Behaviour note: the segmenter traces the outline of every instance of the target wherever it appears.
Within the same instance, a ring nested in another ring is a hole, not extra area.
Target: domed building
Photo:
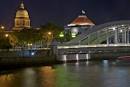
[[[72,35],[72,37],[74,37],[79,34],[83,34],[82,33],[95,25],[86,15],[85,11],[82,10],[81,14],[76,18],[69,24],[66,26],[65,27],[65,31],[68,31],[66,32],[70,31]]]
[[[14,21],[14,26],[13,30],[22,30],[24,28],[29,29],[30,27],[30,20],[29,15],[27,10],[25,9],[24,4],[25,3],[21,2],[20,6],[16,12],[16,15]]]

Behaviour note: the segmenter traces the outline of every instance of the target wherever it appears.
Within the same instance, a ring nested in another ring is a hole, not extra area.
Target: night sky
[[[51,22],[57,24],[61,26],[67,25],[69,23],[81,13],[81,10],[85,10],[86,12],[86,14],[96,25],[111,21],[124,20],[130,20],[130,0],[24,0],[25,7],[26,7],[29,12],[32,26],[37,27],[48,22]],[[16,10],[18,7],[20,3],[20,0],[0,0],[0,24],[4,25],[8,28],[12,26],[14,21],[13,19],[15,15]]]

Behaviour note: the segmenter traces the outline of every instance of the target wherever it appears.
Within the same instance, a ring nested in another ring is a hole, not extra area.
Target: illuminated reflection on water
[[[53,66],[54,67],[48,66],[36,68],[29,68],[21,70],[18,70],[12,73],[8,74],[4,74],[0,75],[0,87],[130,87],[130,66],[118,66],[114,63],[106,60],[99,63],[100,62],[85,62],[81,63],[81,62],[65,64],[61,65]]]

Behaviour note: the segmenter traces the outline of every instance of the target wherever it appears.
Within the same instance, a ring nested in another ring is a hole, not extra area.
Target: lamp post
[[[50,45],[53,39],[53,33],[49,31],[48,33],[47,31],[47,47]]]
[[[3,31],[5,28],[4,26],[3,26],[0,27]]]
[[[64,33],[62,31],[59,35],[61,44],[63,41],[62,41],[64,37]]]
[[[8,38],[9,36],[9,34],[5,34],[5,37]]]

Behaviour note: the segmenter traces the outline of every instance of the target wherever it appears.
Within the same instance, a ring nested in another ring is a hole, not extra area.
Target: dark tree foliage
[[[18,38],[18,42],[22,44],[25,43],[33,43],[38,41],[42,39],[42,38],[39,33],[40,33],[40,31],[35,29],[24,29],[20,31],[14,31],[13,34]]]
[[[0,37],[0,49],[7,49],[12,48],[11,43],[10,45],[9,39],[4,37]]]
[[[64,30],[63,28],[56,25],[52,23],[48,23],[46,24],[41,26],[40,29],[40,33],[45,36],[42,37],[46,37],[47,32],[52,32],[53,36],[53,38],[56,38],[54,39],[58,38],[60,32]]]
[[[45,41],[43,42],[48,43],[46,41],[48,37],[47,34],[49,32],[51,32],[53,37],[52,39],[57,38],[59,34],[59,33],[64,29],[56,25],[51,23],[47,23],[47,24],[41,26],[40,29],[32,29],[34,28],[30,29],[23,29],[19,31],[14,31],[12,32],[14,36],[15,35],[17,37],[18,41],[18,45],[22,45],[30,43],[35,43],[39,41]]]

